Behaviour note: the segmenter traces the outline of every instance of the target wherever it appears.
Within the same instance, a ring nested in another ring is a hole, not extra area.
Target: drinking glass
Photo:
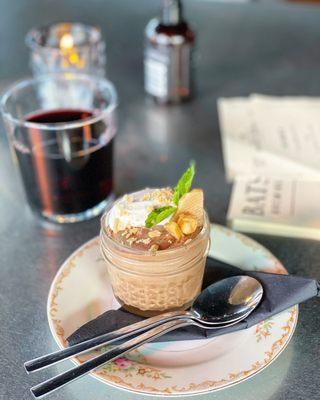
[[[99,28],[79,23],[67,23],[63,22],[37,28],[33,28],[26,36],[26,45],[31,49],[30,60],[31,68],[33,72],[34,76],[50,73],[67,72],[91,74],[97,76],[104,76],[106,60],[105,45]]]
[[[19,82],[8,89],[1,99],[1,107],[10,143],[15,153],[27,199],[32,209],[37,213],[50,220],[62,223],[79,221],[91,218],[101,213],[113,198],[113,143],[116,132],[115,110],[117,105],[117,95],[113,84],[103,78],[77,74],[53,74]]]

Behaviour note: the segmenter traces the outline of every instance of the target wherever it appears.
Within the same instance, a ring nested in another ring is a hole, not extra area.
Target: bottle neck
[[[181,0],[163,0],[163,5],[161,23],[164,25],[177,25],[183,22],[183,18],[182,5]]]

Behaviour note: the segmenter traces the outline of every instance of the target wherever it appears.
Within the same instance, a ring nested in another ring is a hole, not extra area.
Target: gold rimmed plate
[[[292,337],[298,317],[298,307],[293,307],[249,329],[209,339],[154,343],[145,345],[126,356],[109,363],[90,375],[106,384],[138,393],[167,396],[193,395],[222,389],[240,382],[256,374],[272,363],[284,349]],[[57,273],[50,290],[48,300],[48,318],[51,331],[59,347],[63,348],[67,346],[66,338],[83,324],[109,309],[115,309],[120,307],[113,295],[105,264],[100,255],[99,238],[96,237],[77,249],[63,264]],[[253,270],[277,273],[286,273],[285,267],[264,247],[248,237],[218,225],[211,224],[211,246],[209,254],[223,261],[247,270]],[[93,354],[89,354],[72,359],[77,365],[89,358]]]

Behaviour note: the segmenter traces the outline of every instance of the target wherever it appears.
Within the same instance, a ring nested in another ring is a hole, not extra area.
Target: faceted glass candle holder
[[[106,58],[105,45],[99,28],[78,23],[59,23],[32,29],[26,36],[26,45],[31,49],[30,60],[31,68],[34,76],[60,72],[84,73],[103,77],[105,73]]]

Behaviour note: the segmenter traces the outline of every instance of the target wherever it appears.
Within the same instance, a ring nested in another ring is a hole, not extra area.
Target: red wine
[[[19,139],[14,144],[28,200],[33,209],[50,218],[51,215],[77,214],[92,208],[108,198],[112,191],[113,134],[110,125],[110,121],[100,120],[79,126],[64,127],[63,123],[83,121],[95,115],[90,111],[77,109],[57,109],[26,115],[26,121],[36,123],[27,127],[18,127],[19,132],[15,132],[15,137]],[[50,130],[42,125],[37,128],[36,124],[47,124],[51,124]]]

